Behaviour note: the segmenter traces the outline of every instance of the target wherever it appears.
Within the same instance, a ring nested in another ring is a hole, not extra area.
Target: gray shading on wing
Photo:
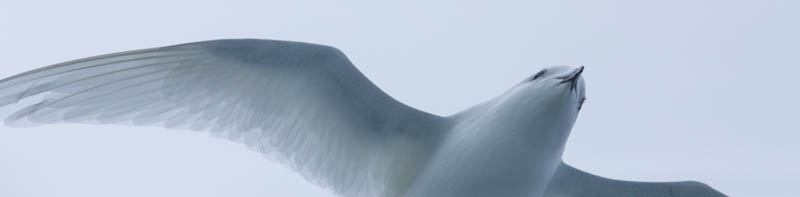
[[[724,197],[727,196],[705,184],[695,181],[673,182],[644,182],[622,181],[605,178],[584,172],[562,162],[555,174],[553,176],[544,197]]]
[[[309,180],[344,196],[401,196],[427,159],[439,135],[437,128],[441,117],[416,110],[395,100],[380,90],[356,69],[343,53],[332,47],[307,43],[267,40],[216,40],[104,55],[67,62],[35,70],[0,80],[0,107],[11,108],[13,112],[6,117],[5,123],[9,125],[38,125],[64,122],[145,125],[204,131],[235,141],[288,165]]]

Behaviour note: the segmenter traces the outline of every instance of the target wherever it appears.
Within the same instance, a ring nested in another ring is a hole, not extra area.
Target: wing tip
[[[692,180],[690,180],[688,181],[677,182],[677,183],[682,185],[685,189],[683,190],[688,190],[685,192],[697,193],[701,193],[705,195],[708,194],[714,196],[728,196],[711,186],[703,182]]]

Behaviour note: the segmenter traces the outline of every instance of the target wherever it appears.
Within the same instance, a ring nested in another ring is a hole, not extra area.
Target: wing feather
[[[206,131],[212,135],[243,143],[250,149],[285,163],[311,181],[346,196],[400,196],[410,184],[409,174],[419,173],[419,168],[427,159],[438,137],[441,117],[419,111],[394,100],[375,86],[354,67],[340,50],[327,46],[295,42],[267,40],[216,40],[104,55],[66,62],[38,69],[0,80],[0,107],[12,108],[12,112],[4,121],[9,125],[36,125],[66,122],[145,125]]]
[[[725,197],[725,195],[703,183],[694,181],[672,182],[644,182],[622,181],[605,178],[581,171],[562,162],[552,179],[544,196],[551,197],[638,197],[642,196],[653,197]]]

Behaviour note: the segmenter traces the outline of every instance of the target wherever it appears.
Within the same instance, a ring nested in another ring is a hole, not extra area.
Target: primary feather
[[[440,117],[416,110],[394,100],[365,78],[350,62],[343,53],[332,47],[306,43],[266,40],[217,40],[111,54],[71,61],[16,75],[0,81],[0,106],[11,105],[15,111],[4,120],[9,125],[36,125],[66,122],[149,125],[207,131],[217,136],[244,143],[250,148],[287,164],[308,179],[345,196],[396,196],[405,191],[426,160],[439,135],[436,131]],[[10,105],[38,98],[42,98],[31,104]]]

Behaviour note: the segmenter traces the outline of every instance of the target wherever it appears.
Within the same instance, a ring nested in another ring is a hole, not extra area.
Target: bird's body
[[[546,187],[551,177],[561,162],[561,157],[567,137],[572,126],[571,116],[577,114],[577,105],[572,109],[540,107],[527,109],[513,103],[525,101],[531,106],[557,106],[561,102],[569,102],[570,90],[549,93],[563,94],[552,99],[545,93],[538,95],[519,94],[515,91],[526,91],[524,86],[518,86],[501,96],[454,116],[452,127],[426,169],[416,181],[410,192],[411,196],[492,196],[540,196]]]
[[[504,94],[452,116],[442,117],[420,111],[394,100],[365,78],[340,51],[332,47],[306,43],[266,40],[217,40],[111,54],[67,62],[13,76],[0,81],[0,107],[11,106],[14,112],[5,119],[8,125],[36,125],[63,122],[150,125],[205,131],[245,144],[249,148],[289,165],[306,178],[343,196],[518,196],[523,197],[564,196],[725,196],[707,186],[696,182],[646,183],[614,181],[582,172],[563,163],[561,159],[565,144],[585,97],[582,69],[560,66],[545,69],[515,86]],[[40,96],[44,99],[34,104],[16,104]]]

